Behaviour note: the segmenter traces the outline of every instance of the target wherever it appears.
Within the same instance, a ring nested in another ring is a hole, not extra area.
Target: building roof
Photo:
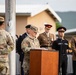
[[[27,15],[34,16],[38,14],[43,11],[46,11],[50,13],[48,14],[51,14],[57,21],[61,22],[61,19],[53,9],[47,4],[48,5],[17,5],[16,7],[16,11],[17,15]],[[0,5],[0,13],[5,13],[5,5]]]
[[[74,29],[69,29],[64,33],[67,34],[72,34],[76,35],[76,28],[72,28]]]
[[[72,34],[76,35],[76,28],[72,29],[70,29],[66,30],[65,34],[69,34],[72,35]],[[58,32],[56,32],[56,35],[58,35]]]

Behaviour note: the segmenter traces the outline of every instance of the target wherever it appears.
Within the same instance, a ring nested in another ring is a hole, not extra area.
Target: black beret
[[[25,28],[30,28],[31,27],[30,23],[29,25],[26,25]]]
[[[66,28],[62,26],[58,28],[57,27],[57,31],[66,31]]]

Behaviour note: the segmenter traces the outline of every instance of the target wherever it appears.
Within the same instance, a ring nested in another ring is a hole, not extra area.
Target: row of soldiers
[[[54,50],[52,49],[59,51],[59,72],[60,74],[60,69],[62,66],[62,75],[67,75],[67,49],[70,49],[68,50],[72,49],[74,53],[73,54],[73,63],[74,67],[73,65],[74,71],[73,69],[74,73],[73,75],[76,75],[76,41],[74,37],[71,39],[74,41],[71,41],[72,45],[72,48],[69,48],[69,43],[68,42],[64,37],[64,33],[66,30],[66,28],[64,27],[60,27],[57,29],[58,33],[58,37],[55,41],[54,36],[54,35],[50,33],[49,32],[52,27],[53,26],[49,24],[45,24],[45,31],[43,33],[39,34],[39,35],[36,39],[37,31],[38,33],[38,28],[32,25],[27,25],[25,26],[26,30],[26,32],[21,36],[19,38],[17,43],[18,49],[17,48],[19,55],[20,53],[21,66],[22,64],[21,69],[22,67],[21,71],[22,69],[21,73],[22,71],[21,75],[29,75],[29,66],[30,58],[29,57],[30,53],[30,49],[35,48],[41,48],[39,47],[43,48],[47,48],[49,50]],[[24,69],[24,74],[23,72]]]

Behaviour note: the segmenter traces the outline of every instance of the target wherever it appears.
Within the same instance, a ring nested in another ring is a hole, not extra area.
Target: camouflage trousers
[[[26,72],[28,73],[24,73],[24,75],[29,75],[29,71]]]
[[[30,63],[28,58],[25,58],[25,59],[22,66],[24,71],[24,75],[29,75],[29,68],[30,64],[29,66]]]
[[[0,73],[0,75],[9,75],[9,71],[7,67],[5,67]]]
[[[9,75],[9,68],[8,63],[4,64],[5,63],[0,63],[0,75]]]

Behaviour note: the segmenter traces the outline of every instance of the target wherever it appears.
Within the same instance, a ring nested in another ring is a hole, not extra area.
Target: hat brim
[[[53,26],[51,25],[45,25],[45,27],[51,28]]]
[[[56,30],[59,31],[59,30],[62,31],[66,31],[66,28],[64,27],[60,27]],[[64,29],[65,30],[60,30],[60,29]]]
[[[57,32],[66,32],[61,30],[59,31]]]

